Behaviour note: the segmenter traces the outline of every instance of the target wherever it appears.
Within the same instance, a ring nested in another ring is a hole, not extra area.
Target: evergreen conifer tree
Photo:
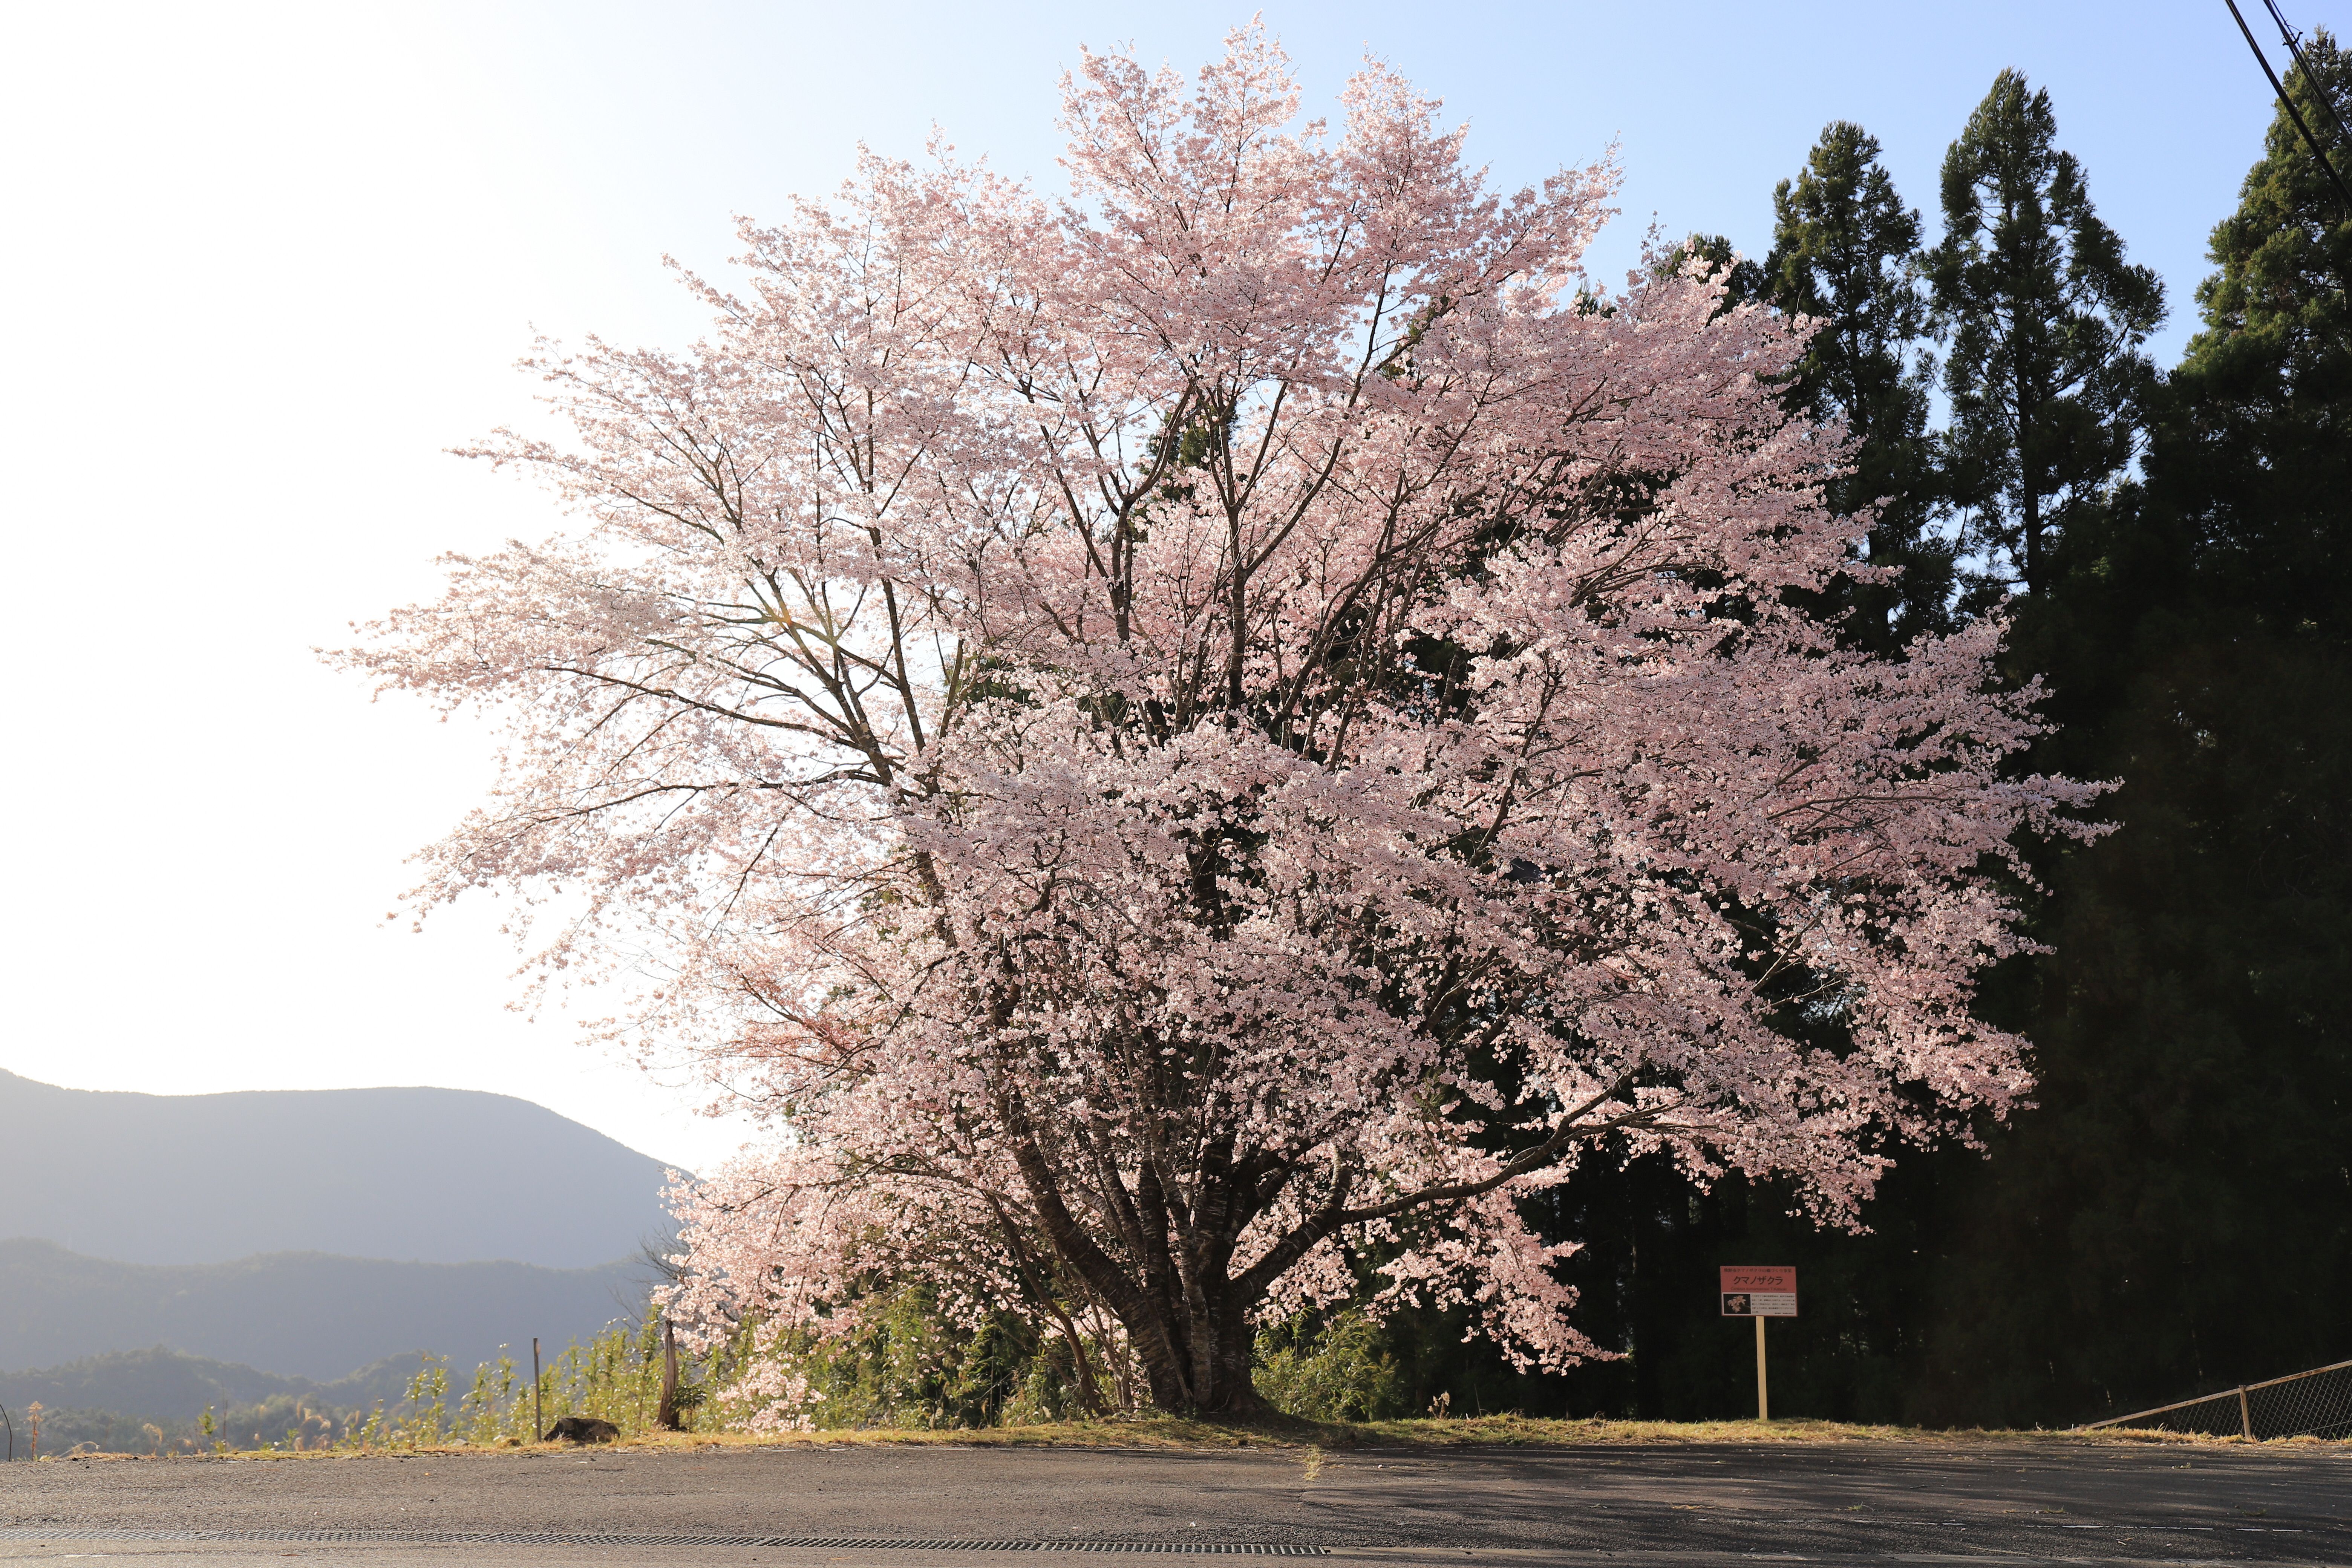
[[[2004,69],[1948,153],[1940,175],[1947,235],[1927,261],[1935,318],[1949,342],[1944,382],[1953,405],[1948,465],[1956,500],[1971,510],[1993,581],[2022,581],[2030,592],[2045,586],[2048,537],[2127,465],[2134,450],[2135,411],[2154,374],[2137,350],[2165,316],[2162,284],[2151,269],[2126,263],[2122,241],[2095,214],[2079,162],[2054,147],[2055,121],[2046,89],[2031,91],[2021,73]]]
[[[1800,174],[1775,188],[1775,239],[1762,268],[1761,293],[1782,310],[1822,321],[1787,395],[1790,403],[1819,417],[1842,417],[1855,439],[1852,471],[1827,487],[1832,509],[1847,516],[1878,507],[1866,546],[1869,563],[1900,569],[1895,581],[1853,585],[1849,633],[1859,645],[1888,653],[1925,632],[1948,630],[1955,565],[1953,544],[1933,531],[1938,492],[1932,442],[1927,431],[1933,361],[1920,351],[1929,319],[1918,276],[1921,227],[1918,211],[1905,207],[1879,159],[1880,144],[1858,125],[1839,121],[1826,127]]]
[[[1703,1192],[1654,1155],[1584,1172],[1550,1230],[1587,1243],[1564,1271],[1596,1305],[1595,1337],[1633,1352],[1540,1387],[1488,1367],[1490,1403],[1670,1416],[1737,1415],[1751,1386],[1746,1337],[1727,1334],[1693,1280],[1742,1257],[1795,1263],[1822,1310],[1775,1328],[1774,1403],[1827,1417],[1965,1426],[2067,1425],[2342,1358],[2352,1321],[2352,1040],[2335,994],[2352,963],[2352,222],[2283,111],[2232,214],[2214,229],[2201,331],[2164,387],[2126,358],[2137,336],[2110,325],[2107,387],[2139,375],[2145,407],[2108,396],[2106,437],[2128,455],[2129,416],[2149,420],[2144,479],[2045,491],[2034,595],[2018,606],[2016,669],[2048,673],[2055,722],[2032,765],[2124,782],[2101,809],[2114,834],[2038,858],[2050,897],[2035,931],[2053,951],[2013,966],[1986,1003],[2037,1043],[2038,1105],[1976,1150],[1958,1146],[1900,1163],[1869,1208],[1867,1236],[1826,1234],[1789,1215],[1787,1194],[1729,1177]],[[1790,394],[1810,399],[1864,333],[1837,331],[1854,310],[1806,256],[1835,253],[1824,167],[1863,168],[1845,233],[1900,244],[1891,189],[1874,200],[1861,142],[1827,135],[1788,195],[1760,296],[1828,321]],[[2287,85],[2313,127],[2333,126],[2322,91],[2352,119],[2352,55],[2321,34]],[[1955,153],[2049,134],[2045,100],[2006,77]],[[1980,206],[1977,245],[1998,259],[2000,205]],[[1981,289],[1985,320],[2033,294]],[[2059,225],[2054,154],[2038,222]],[[1813,271],[1811,298],[1788,282],[1790,258]],[[1689,246],[1720,264],[1729,246],[1702,235]],[[2336,128],[2329,156],[2352,167],[2352,141]],[[1878,296],[1878,321],[1901,321],[1901,300]],[[2048,241],[2063,287],[2070,238]],[[2000,494],[1998,519],[2017,526],[2016,497]],[[1855,429],[1868,443],[1901,420]]]
[[[2097,844],[2042,859],[2051,896],[2039,932],[2053,951],[2029,964],[2005,1019],[2037,1042],[2038,1102],[1963,1183],[1920,1414],[1933,1420],[2077,1421],[2341,1359],[2352,1317],[2352,1037],[2337,994],[2352,963],[2352,846],[2342,806],[2352,792],[2352,314],[2341,279],[2352,257],[2352,220],[2283,110],[2231,215],[2214,229],[2201,331],[2156,403],[2143,479],[2084,514],[2047,560],[2048,585],[2019,616],[2020,661],[2050,674],[2055,731],[2032,763],[2123,781],[2102,812],[2117,829]],[[2330,126],[2317,92],[2352,93],[2352,58],[2323,35],[2305,53],[2318,81],[2289,77],[2308,124]]]
[[[2352,216],[2282,107],[2268,132],[2264,153],[2243,182],[2240,209],[2214,229],[2210,255],[2219,268],[2197,290],[2205,322],[2179,371],[2159,453],[2158,489],[2173,504],[2199,517],[2212,571],[2228,567],[2237,598],[2264,600],[2276,624],[2352,630],[2344,615],[2347,552],[2352,547]],[[2302,51],[2316,80],[2296,68],[2285,81],[2336,168],[2352,167],[2352,138],[2329,101],[2352,105],[2352,56],[2323,30]]]

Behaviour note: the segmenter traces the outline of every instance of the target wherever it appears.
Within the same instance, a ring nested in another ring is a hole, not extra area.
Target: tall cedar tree
[[[1922,633],[1949,630],[1956,565],[1953,543],[1933,531],[1938,500],[1935,453],[1927,427],[1933,362],[1922,350],[1929,318],[1919,279],[1921,225],[1917,210],[1905,207],[1879,158],[1880,143],[1856,124],[1838,121],[1826,127],[1800,174],[1776,187],[1774,243],[1763,265],[1761,296],[1784,311],[1821,321],[1786,396],[1790,405],[1818,418],[1842,418],[1855,439],[1852,472],[1828,486],[1829,503],[1842,516],[1877,510],[1865,547],[1869,564],[1897,569],[1895,580],[1850,585],[1849,637],[1882,654],[1895,651]]]
[[[1976,514],[1975,542],[1988,555],[1988,589],[2020,580],[2032,592],[2047,584],[2048,535],[2093,500],[2134,455],[2135,410],[2154,374],[2137,349],[2165,317],[2163,289],[2152,269],[2126,263],[2122,240],[2095,216],[2079,162],[2053,146],[2055,125],[2047,90],[2030,90],[2022,74],[2004,69],[1947,154],[1940,177],[1947,236],[1927,259],[1936,321],[1949,342],[1944,381],[1953,406],[1948,463],[1955,500]]]
[[[1579,1371],[1559,1395],[1565,1407],[1678,1416],[1737,1414],[1748,1394],[1744,1336],[1723,1334],[1703,1294],[1715,1263],[1764,1258],[1797,1263],[1825,1310],[1775,1328],[1775,1404],[1810,1415],[1966,1426],[2072,1423],[2341,1358],[2352,1322],[2352,1043],[2332,994],[2352,964],[2352,847],[2339,811],[2352,786],[2352,223],[2283,110],[2234,215],[2215,228],[2201,332],[2154,409],[2146,479],[2105,503],[2081,484],[2019,613],[2017,664],[2050,669],[2058,729],[2034,765],[2126,781],[2103,813],[2121,826],[2109,838],[2043,858],[2053,894],[2039,929],[2054,951],[2023,967],[2000,1000],[2002,1019],[2037,1041],[2041,1103],[1980,1156],[1961,1149],[1904,1163],[1869,1208],[1870,1236],[1827,1235],[1786,1215],[1783,1194],[1732,1180],[1702,1195],[1655,1160],[1583,1182],[1555,1228],[1588,1241],[1568,1272],[1615,1315],[1591,1327],[1633,1358]],[[2290,78],[2306,122],[2333,131],[2330,156],[2352,164],[2352,145],[2320,94],[2352,107],[2352,58],[2323,35],[2307,52],[2319,83]],[[2104,366],[2107,449],[2119,463],[2126,413],[2118,390],[2145,371],[2113,352]],[[2007,78],[1970,130],[2032,119],[2039,99]],[[1779,251],[1765,296],[1787,305]]]
[[[2341,807],[2352,795],[2352,337],[2342,279],[2352,259],[2352,222],[2283,110],[2210,251],[2218,269],[2198,291],[2204,324],[2156,408],[2145,478],[2058,545],[2049,593],[2021,615],[2018,657],[2051,671],[2059,730],[2034,761],[2125,780],[2105,808],[2119,831],[2081,852],[2047,858],[2049,954],[2035,961],[2018,1025],[2038,1043],[2039,1107],[1996,1143],[1939,1293],[1949,1314],[1935,1327],[1927,1415],[1964,1420],[2071,1419],[2147,1405],[2343,1358],[2352,1337],[2352,1045],[2338,995],[2352,963],[2352,844]],[[2352,59],[2322,36],[2307,58],[2337,95],[2352,94]],[[2315,131],[2333,126],[2310,80],[2288,79]]]

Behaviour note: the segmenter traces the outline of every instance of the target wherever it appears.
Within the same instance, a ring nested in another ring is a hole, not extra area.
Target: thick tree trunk
[[[1081,1226],[1065,1200],[1062,1184],[1034,1139],[1023,1139],[1013,1152],[1044,1231],[1057,1258],[1119,1321],[1142,1367],[1153,1406],[1172,1413],[1249,1415],[1265,1409],[1250,1380],[1255,1335],[1251,1315],[1265,1286],[1235,1281],[1226,1274],[1232,1243],[1246,1221],[1228,1191],[1202,1201],[1213,1223],[1192,1236],[1201,1257],[1171,1236],[1163,1196],[1155,1179],[1143,1180],[1135,1193],[1120,1193],[1125,1248],[1135,1256],[1123,1260],[1107,1250]]]
[[[1173,1353],[1144,1357],[1152,1405],[1170,1414],[1252,1416],[1269,1408],[1255,1391],[1252,1376],[1255,1345],[1254,1302],[1242,1302],[1235,1291],[1218,1289],[1196,1292],[1193,1310],[1156,1311],[1144,1322],[1121,1321],[1138,1347],[1155,1342],[1168,1346]],[[1205,1321],[1193,1314],[1204,1309]]]

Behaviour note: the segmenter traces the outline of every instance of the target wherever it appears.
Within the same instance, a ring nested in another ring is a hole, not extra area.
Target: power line
[[[2304,71],[2307,84],[2335,123],[2340,138],[2352,146],[2352,130],[2347,130],[2326,82],[2314,71],[2302,48],[2302,36],[2284,17],[2276,0],[2263,0],[2264,5],[2277,27],[2297,67]]]
[[[2298,108],[2262,50],[2235,0],[2224,1],[2279,99],[2344,204],[2347,217],[2352,217],[2352,190],[2338,174]],[[2271,0],[2264,2],[2283,28],[2286,26]],[[2300,65],[2302,53],[2290,34],[2288,43]],[[2317,81],[2305,66],[2307,81],[2317,87]],[[2331,117],[2334,113],[2333,104],[2328,105]]]

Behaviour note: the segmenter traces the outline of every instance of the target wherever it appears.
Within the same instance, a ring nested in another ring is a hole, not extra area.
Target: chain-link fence
[[[2352,1438],[2352,1361],[2347,1361],[2193,1399],[2081,1426],[2078,1431],[2126,1426],[2262,1440],[2298,1436]]]

